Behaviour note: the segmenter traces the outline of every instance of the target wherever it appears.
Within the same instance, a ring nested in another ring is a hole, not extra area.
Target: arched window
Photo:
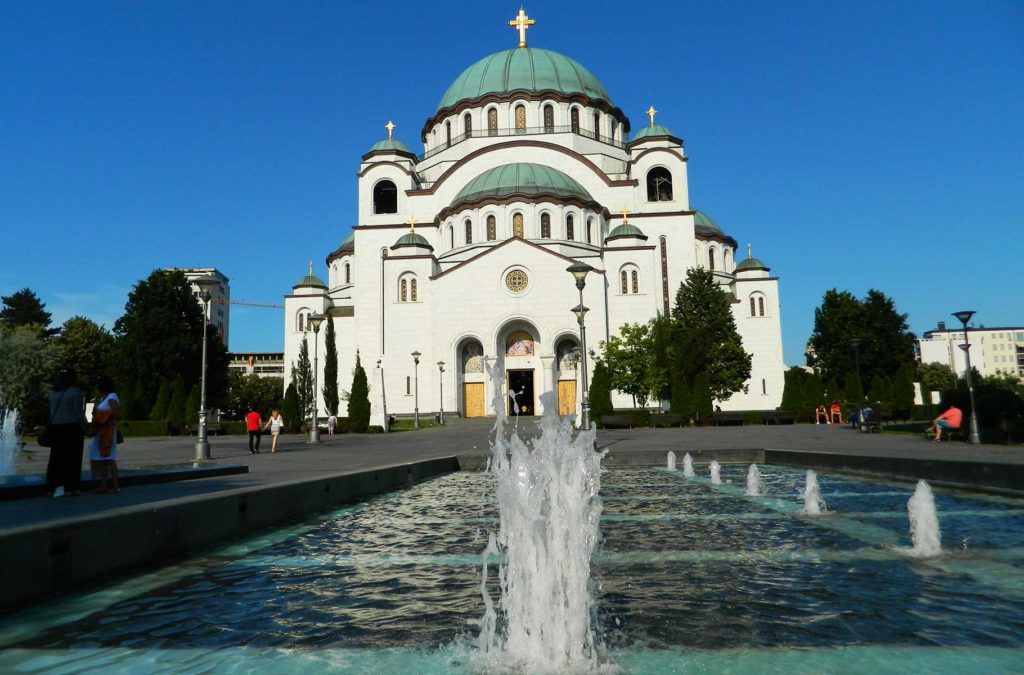
[[[382,180],[375,185],[373,189],[374,214],[397,213],[398,209],[398,200],[397,189],[394,183],[389,180]]]
[[[626,270],[622,270],[620,274],[620,293],[624,295],[628,293],[628,276]]]
[[[759,316],[765,316],[765,308],[764,297],[758,297],[759,312]]]
[[[399,298],[400,302],[408,302],[408,280],[403,277],[400,281],[400,289]]]
[[[655,167],[648,172],[647,177],[647,189],[648,201],[654,202],[663,201],[672,201],[673,197],[672,186],[672,181],[670,172],[665,167]]]
[[[570,115],[571,129],[573,133],[579,133],[580,129],[580,123],[579,108],[573,107],[570,111]]]
[[[572,215],[568,215],[566,219],[566,240],[574,240],[574,218]]]
[[[639,293],[638,277],[638,271],[635,269],[631,271],[631,291],[634,295]]]
[[[498,117],[496,108],[490,108],[487,112],[487,121],[488,135],[492,136],[497,134],[498,126]]]
[[[418,298],[417,297],[417,280],[414,276],[411,280],[411,302],[417,302]]]
[[[417,279],[414,273],[406,273],[401,278],[399,284],[399,298],[400,302],[417,302],[418,298]]]
[[[635,265],[630,264],[623,267],[620,272],[620,293],[624,295],[627,294],[639,294],[639,281],[638,270]]]
[[[751,296],[749,300],[750,306],[750,316],[756,316],[756,300],[754,296]]]
[[[524,222],[522,213],[516,213],[513,217],[513,236],[517,238],[524,238]]]
[[[486,221],[486,231],[487,240],[490,241],[496,240],[496,220],[494,215],[488,215]]]
[[[465,222],[465,242],[467,245],[472,243],[472,223],[468,218]]]
[[[727,272],[731,270],[733,266],[732,253],[732,249],[726,248],[723,255],[724,259],[723,266],[723,270]]]
[[[523,105],[517,105],[514,112],[515,128],[517,133],[524,133],[526,129],[526,107]]]
[[[713,248],[708,248],[708,265],[709,270],[714,271],[715,269],[715,252]]]
[[[541,238],[551,238],[550,219],[550,215],[547,213],[543,213],[541,216]]]
[[[593,121],[594,137],[595,139],[599,138],[601,126],[600,121],[600,113],[596,111],[593,115]]]
[[[299,332],[304,332],[306,324],[305,322],[306,316],[306,310],[303,310],[298,313],[296,323],[296,330]]]
[[[543,115],[544,132],[549,133],[554,132],[554,109],[552,105],[549,104],[544,106]]]
[[[470,113],[466,113],[463,118],[464,128],[464,133],[468,138],[471,134],[472,130],[472,118]]]
[[[346,284],[351,283],[351,271],[350,264],[346,262],[344,268],[344,278]]]
[[[763,395],[767,395],[766,379],[762,378],[762,393]]]
[[[446,147],[451,147],[452,136],[451,125],[450,121],[445,121],[446,139]]]
[[[752,317],[761,316],[761,317],[765,316],[765,307],[764,296],[759,294],[751,295],[749,300],[750,306],[750,314]]]
[[[461,353],[462,368],[462,372],[466,374],[483,374],[485,369],[483,351],[481,344],[475,340],[470,340],[464,346]]]
[[[587,221],[586,236],[586,243],[593,243],[593,219],[589,218]]]
[[[449,235],[450,245],[449,243],[450,248],[455,248],[454,231],[454,224],[449,224]]]

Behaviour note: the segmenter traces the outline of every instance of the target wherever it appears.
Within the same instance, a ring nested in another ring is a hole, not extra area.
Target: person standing
[[[276,453],[277,451],[278,440],[284,426],[284,421],[277,409],[273,409],[270,417],[266,423],[263,429],[270,428],[272,439],[272,453]]]
[[[119,493],[118,469],[116,464],[117,448],[117,422],[119,411],[119,398],[115,392],[112,380],[108,377],[103,377],[98,384],[100,394],[99,403],[93,408],[92,426],[95,433],[90,445],[89,459],[97,469],[101,482],[96,493]],[[107,482],[109,477],[111,484],[108,488]]]
[[[76,375],[71,368],[60,370],[54,382],[50,393],[48,426],[52,436],[49,459],[46,474],[46,492],[48,496],[60,496],[61,492],[58,488],[63,488],[63,493],[72,496],[77,495],[80,487],[81,471],[85,432],[90,428],[85,416],[83,392],[76,386]]]
[[[334,435],[338,419],[336,415],[332,413],[327,420],[328,435]]]
[[[259,454],[259,450],[261,439],[263,422],[260,413],[254,410],[251,410],[246,416],[246,420],[249,439],[249,449],[251,454]]]

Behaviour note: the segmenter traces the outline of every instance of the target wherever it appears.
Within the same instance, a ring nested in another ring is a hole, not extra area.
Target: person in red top
[[[246,420],[249,439],[249,448],[251,454],[259,454],[259,450],[262,433],[262,419],[260,413],[252,409],[246,416]]]
[[[935,435],[934,441],[941,441],[941,434],[942,430],[952,431],[960,428],[962,422],[963,412],[953,404],[947,410],[934,420],[932,426],[927,429],[926,432],[934,431]]]

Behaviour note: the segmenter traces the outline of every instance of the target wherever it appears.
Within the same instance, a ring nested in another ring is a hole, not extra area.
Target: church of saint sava
[[[705,213],[693,208],[688,190],[688,160],[681,138],[655,120],[656,110],[650,106],[637,129],[590,70],[568,56],[527,45],[527,28],[534,23],[522,10],[510,25],[518,30],[519,46],[479,58],[450,83],[421,129],[422,154],[416,154],[385,125],[387,135],[364,153],[358,172],[358,220],[350,235],[326,257],[326,284],[312,266],[285,297],[285,380],[290,383],[302,342],[313,337],[307,317],[316,314],[332,316],[337,338],[339,389],[348,389],[358,353],[370,385],[371,424],[382,424],[384,415],[423,415],[494,416],[511,388],[520,414],[537,415],[555,400],[560,414],[579,415],[583,392],[580,329],[574,307],[585,305],[586,350],[595,351],[625,323],[643,323],[671,311],[677,289],[695,265],[709,269],[730,298],[738,331],[753,363],[747,390],[715,403],[723,410],[771,410],[780,405],[784,376],[777,277]],[[581,295],[569,267],[581,263],[589,268]],[[613,392],[615,408],[633,407],[632,397]],[[323,383],[323,329],[319,330],[319,383]],[[585,359],[592,376],[593,359]]]

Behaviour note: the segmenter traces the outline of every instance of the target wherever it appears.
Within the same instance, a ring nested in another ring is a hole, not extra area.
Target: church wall
[[[359,178],[358,187],[358,222],[362,225],[392,224],[404,221],[408,216],[401,220],[402,215],[408,211],[407,198],[404,191],[415,188],[415,183],[412,176],[393,164],[371,164],[366,173]],[[389,180],[393,182],[398,190],[398,208],[397,213],[374,214],[373,187],[382,180]],[[411,164],[406,159],[401,162],[411,168]]]
[[[785,365],[782,358],[781,331],[777,280],[771,278],[737,279],[735,286],[738,302],[732,305],[733,314],[745,350],[752,355],[751,377],[748,383],[748,392],[735,394],[726,401],[720,403],[723,410],[772,410],[781,405],[784,382]],[[764,295],[765,301],[765,316],[750,317],[749,300],[752,294]]]

